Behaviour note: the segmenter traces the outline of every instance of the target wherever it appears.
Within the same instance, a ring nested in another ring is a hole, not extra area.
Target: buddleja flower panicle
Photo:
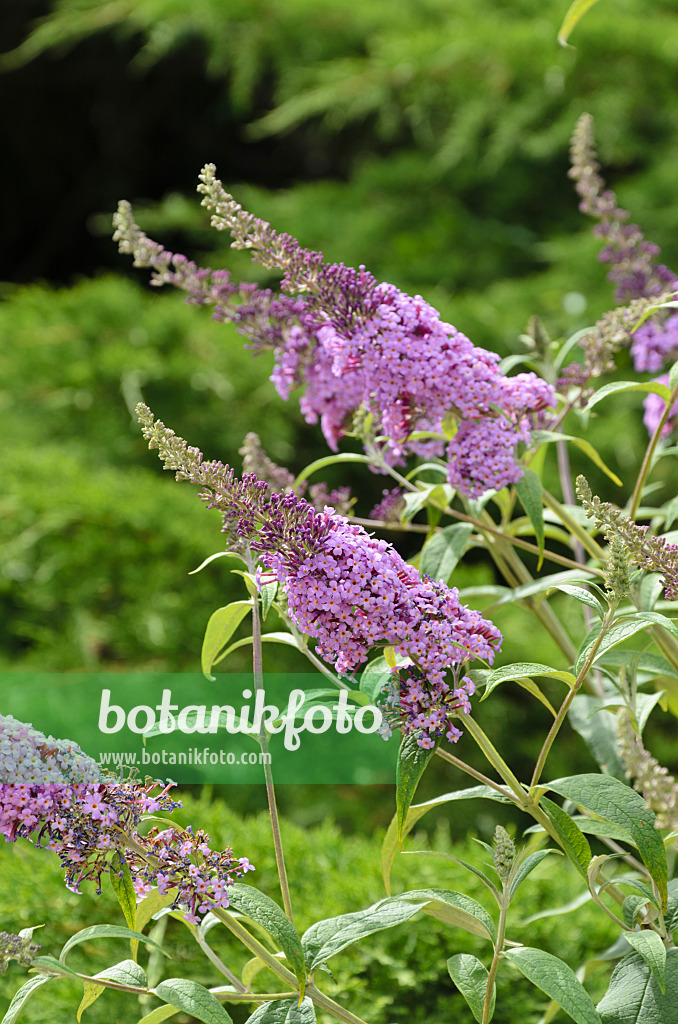
[[[320,512],[295,493],[271,493],[268,484],[249,475],[237,482],[231,470],[219,463],[204,463],[200,453],[154,418],[148,407],[141,405],[137,411],[150,446],[158,448],[167,468],[177,471],[177,478],[203,485],[206,505],[221,510],[226,531],[243,539],[278,581],[290,615],[301,632],[317,641],[317,654],[341,673],[349,674],[366,661],[372,648],[390,645],[413,665],[413,676],[403,678],[401,694],[408,731],[416,729],[424,746],[437,731],[441,713],[445,722],[453,711],[466,710],[473,683],[466,677],[451,688],[445,676],[450,668],[457,679],[464,664],[477,657],[492,662],[502,640],[499,630],[479,613],[460,604],[458,591],[430,578],[423,578],[386,541],[378,540],[327,506]],[[424,696],[415,698],[408,678]],[[460,731],[449,727],[448,738],[457,738]]]
[[[593,519],[609,540],[616,538],[623,544],[625,555],[638,567],[662,574],[666,600],[678,600],[678,546],[668,543],[665,538],[651,535],[648,526],[639,526],[610,503],[601,501],[599,497],[593,495],[584,476],[578,476],[576,483],[577,495],[588,517]]]
[[[627,777],[632,780],[634,789],[640,793],[648,806],[656,815],[656,828],[678,830],[678,782],[645,748],[640,738],[633,728],[630,713],[624,708],[617,715],[617,729],[618,749],[624,765]]]
[[[171,812],[182,805],[168,795],[174,783],[165,784],[153,779],[140,780],[133,773],[124,778],[103,775],[96,764],[71,741],[57,740],[10,716],[0,715],[0,834],[11,843],[23,838],[58,855],[68,888],[78,893],[84,880],[93,880],[101,893],[101,877],[120,869],[113,864],[113,855],[130,869],[137,897],[145,896],[154,884],[163,892],[175,889],[174,906],[186,908],[188,920],[197,920],[195,912],[206,913],[212,906],[228,906],[228,886],[252,868],[247,858],[235,859],[231,850],[212,851],[207,833],[174,827],[142,835],[138,829],[144,813]]]
[[[560,387],[573,383],[581,384],[613,368],[615,352],[623,346],[631,345],[631,353],[636,371],[659,372],[666,362],[678,358],[678,315],[665,318],[662,313],[633,330],[644,310],[638,301],[647,300],[644,308],[674,299],[678,286],[678,278],[668,267],[656,261],[661,249],[653,243],[646,241],[639,226],[627,223],[630,214],[618,205],[615,193],[605,187],[596,156],[592,117],[584,113],[578,121],[572,138],[570,176],[576,181],[576,190],[581,198],[580,210],[599,221],[594,230],[606,243],[599,256],[600,260],[612,266],[607,278],[616,284],[615,298],[626,305],[627,312],[617,319],[610,313],[579,343],[586,353],[586,361],[583,367],[574,364],[567,369]]]
[[[231,232],[234,247],[249,249],[258,263],[283,271],[281,296],[252,285],[235,286],[227,276],[203,269],[149,241],[133,221],[128,204],[121,204],[116,220],[116,236],[123,251],[134,253],[136,264],[152,267],[156,284],[169,283],[184,289],[192,302],[214,305],[214,319],[232,322],[255,352],[271,348],[276,356],[272,379],[281,397],[287,399],[293,387],[305,388],[299,404],[307,422],[319,422],[329,446],[335,451],[360,410],[373,418],[374,434],[382,437],[378,455],[387,466],[401,464],[409,453],[430,457],[447,455],[450,484],[471,498],[518,480],[523,471],[518,458],[519,445],[528,443],[535,417],[555,404],[554,388],[532,373],[507,378],[500,370],[498,356],[472,344],[419,295],[412,298],[391,285],[381,284],[364,268],[324,263],[322,254],[303,248],[298,241],[243,210],[216,178],[213,164],[202,171],[199,190],[217,228]],[[452,413],[462,422],[456,436],[447,443],[443,425]],[[418,430],[431,435],[427,440],[410,436]]]

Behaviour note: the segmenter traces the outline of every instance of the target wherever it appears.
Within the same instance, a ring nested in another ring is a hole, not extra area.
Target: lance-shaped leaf
[[[415,916],[421,909],[421,903],[398,899],[391,901],[381,901],[366,909],[317,922],[308,929],[301,938],[309,971],[312,972],[324,966],[328,959],[360,939],[403,923]]]
[[[296,999],[278,1000],[262,1004],[255,1011],[247,1020],[246,1024],[315,1024],[316,1020],[315,1010],[312,1001],[306,996],[299,1005]]]
[[[477,1023],[482,1024],[483,1009],[488,979],[488,971],[485,967],[475,956],[468,954],[458,954],[447,960],[447,967],[451,978],[459,991],[465,999]],[[490,1014],[490,1019],[494,1012],[496,990],[493,986]]]
[[[110,938],[120,938],[135,939],[158,950],[168,957],[170,956],[157,942],[145,935],[122,926],[108,925],[96,925],[80,930],[67,941],[62,950],[59,959],[63,964],[69,951],[76,945],[93,939]]]
[[[299,983],[301,996],[305,990],[306,970],[304,954],[301,941],[295,929],[278,904],[254,887],[243,883],[235,883],[229,890],[229,901],[230,907],[249,917],[264,928],[274,938],[285,955]]]
[[[510,898],[513,898],[517,890],[522,883],[528,876],[549,854],[554,853],[560,854],[560,851],[550,848],[533,852],[520,864],[512,881],[509,892]]]
[[[570,687],[575,684],[575,676],[569,672],[538,663],[518,663],[508,666],[503,666],[492,671],[488,679],[486,687],[481,699],[484,700],[499,685],[504,682],[539,676],[560,680]]]
[[[504,955],[524,976],[553,1000],[578,1024],[601,1024],[600,1018],[589,995],[577,978],[573,970],[559,958],[542,950],[529,947],[520,947],[505,951]]]
[[[232,1019],[218,1000],[205,987],[191,980],[178,978],[165,980],[157,986],[156,993],[160,997],[204,1024],[232,1024]]]
[[[463,523],[459,523],[444,528],[435,533],[424,545],[421,555],[421,573],[432,577],[445,583],[448,582],[464,551],[469,537],[473,530],[473,526]]]
[[[587,408],[591,409],[606,397],[615,394],[629,392],[648,392],[656,394],[663,398],[665,405],[670,398],[671,393],[669,388],[664,384],[659,381],[649,381],[645,382],[631,381],[616,381],[600,387],[587,403]]]
[[[511,803],[509,799],[488,786],[478,785],[442,795],[420,804],[410,806],[404,821],[402,833],[403,840],[418,821],[430,810],[446,803],[469,799],[488,799],[503,803]],[[387,830],[382,847],[381,858],[382,874],[386,891],[390,895],[390,875],[393,862],[399,847],[398,815],[395,814]]]
[[[17,1020],[22,1009],[29,998],[37,989],[52,980],[52,976],[46,975],[39,975],[29,979],[14,995],[2,1020],[1,1024],[13,1024]]]
[[[642,797],[628,786],[611,776],[596,774],[586,774],[549,782],[549,788],[596,815],[619,825],[630,834],[648,871],[656,884],[661,897],[662,907],[666,909],[668,893],[667,886],[667,865],[665,851],[661,836],[655,827],[655,814],[646,807]]]
[[[181,1012],[178,1007],[171,1005],[163,1005],[158,1007],[140,1019],[136,1024],[160,1024],[176,1014]]]
[[[414,733],[403,737],[400,748],[396,772],[396,798],[398,829],[398,843],[402,846],[405,821],[417,787],[425,769],[435,752],[435,747],[427,749],[420,746]]]
[[[667,950],[666,969],[666,990],[663,994],[646,960],[636,951],[626,956],[614,969],[607,992],[597,1007],[602,1024],[678,1024],[678,949]]]
[[[644,930],[623,933],[626,940],[643,958],[647,962],[662,993],[666,994],[666,975],[667,949],[657,932],[650,930]]]
[[[572,435],[561,434],[555,432],[538,430],[531,433],[531,445],[533,446],[560,440],[567,441],[577,446],[595,464],[618,486],[622,486],[622,482],[617,475],[610,470],[603,461],[594,446],[586,440]]]
[[[244,618],[252,610],[252,600],[237,601],[216,610],[210,617],[204,636],[201,655],[201,665],[203,673],[210,681],[214,681],[211,670],[215,662],[221,653],[226,647],[231,637]]]
[[[525,469],[522,476],[515,486],[519,499],[533,526],[539,549],[539,560],[537,568],[540,569],[543,561],[545,538],[542,495],[543,489],[541,478],[534,470]]]
[[[471,933],[494,941],[496,934],[494,923],[488,912],[474,899],[456,891],[434,888],[412,890],[388,899],[384,902],[408,900],[422,901],[424,912],[448,925],[461,928]]]
[[[76,1014],[77,1024],[81,1024],[82,1016],[85,1010],[93,1004],[105,990],[105,986],[97,984],[93,982],[84,982],[84,989],[82,998]]]
[[[569,37],[574,28],[584,15],[598,0],[574,0],[568,10],[558,33],[558,41],[561,46],[567,46]]]
[[[129,928],[135,929],[136,905],[136,895],[130,869],[126,862],[120,860],[119,855],[116,851],[111,859],[111,869],[109,875],[111,886],[120,905]]]
[[[564,811],[561,807],[546,797],[542,797],[540,803],[555,829],[567,856],[585,880],[587,880],[587,871],[591,858],[591,850],[587,839],[571,816]]]

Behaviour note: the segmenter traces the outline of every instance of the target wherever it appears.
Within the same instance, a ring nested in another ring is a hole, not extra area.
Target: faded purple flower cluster
[[[317,653],[341,672],[351,672],[366,660],[369,651],[376,646],[392,646],[417,668],[420,685],[426,689],[431,710],[440,702],[447,707],[446,671],[451,667],[457,676],[462,663],[481,657],[491,663],[503,637],[494,625],[460,603],[457,590],[420,575],[386,541],[378,540],[329,508],[319,513],[298,495],[269,495],[268,487],[252,477],[235,480],[232,470],[218,463],[204,462],[201,454],[167,428],[143,405],[137,411],[150,447],[158,449],[166,467],[176,471],[178,480],[187,479],[202,486],[205,503],[222,511],[226,532],[246,541],[285,590],[290,614],[302,632],[318,641]]]
[[[593,118],[585,113],[578,121],[572,139],[570,176],[576,181],[576,190],[581,198],[580,209],[598,221],[594,231],[606,242],[598,258],[612,267],[607,277],[616,284],[615,297],[621,304],[641,299],[662,301],[678,290],[678,278],[669,268],[656,261],[660,251],[658,246],[645,240],[639,225],[628,224],[629,213],[618,206],[615,193],[605,187],[596,156],[593,132]],[[635,323],[630,323],[624,338],[626,344],[631,344],[631,353],[636,371],[656,373],[678,357],[678,315],[663,319],[657,317],[644,323],[630,335]],[[588,359],[591,377],[609,368],[609,360],[615,344],[606,348],[603,360]],[[563,383],[573,382],[576,376],[574,369],[569,367]],[[589,339],[582,339],[582,345],[588,351]],[[599,340],[593,337],[592,342],[596,346]]]
[[[214,906],[228,906],[227,887],[252,867],[247,859],[236,860],[229,849],[223,853],[210,850],[208,835],[174,827],[142,837],[137,829],[144,813],[170,812],[181,805],[168,796],[172,783],[164,787],[152,780],[143,782],[135,778],[99,781],[99,767],[70,741],[57,741],[8,716],[0,716],[0,834],[8,841],[26,838],[58,855],[68,887],[77,893],[83,880],[95,880],[101,892],[101,876],[118,869],[111,864],[113,854],[130,869],[137,895],[142,898],[155,883],[162,892],[173,890],[174,905],[186,908],[187,919],[195,920],[196,911],[203,913]]]
[[[232,284],[225,273],[201,269],[146,238],[134,222],[129,204],[121,203],[114,222],[121,251],[134,254],[135,265],[152,267],[154,284],[170,283],[187,291],[190,301],[215,305],[214,319],[232,321],[255,351],[274,350],[276,363],[271,379],[285,400],[295,386],[305,388],[299,404],[307,422],[318,422],[332,450],[351,428],[357,414],[370,425],[364,440],[388,465],[401,464],[407,454],[447,456],[450,483],[465,495],[474,496],[518,480],[523,472],[517,461],[517,444],[529,441],[532,415],[556,404],[552,387],[533,373],[507,378],[498,366],[499,357],[474,345],[419,296],[413,298],[389,284],[379,284],[362,266],[357,270],[338,264],[324,264],[321,254],[303,249],[294,238],[276,233],[269,225],[247,213],[222,189],[210,164],[202,170],[200,190],[204,195],[203,204],[213,210],[212,225],[233,235],[233,247],[250,249],[258,263],[284,270],[282,289],[295,294],[275,296],[270,291]],[[456,422],[460,427],[448,442]]]
[[[397,487],[390,490],[386,489],[382,491],[382,500],[374,506],[370,513],[370,519],[387,523],[394,523],[399,522],[402,514],[405,509],[405,502],[404,493],[401,488]]]
[[[678,546],[669,543],[666,538],[652,535],[648,526],[639,526],[631,519],[610,503],[601,501],[599,497],[593,495],[586,479],[580,475],[576,481],[576,492],[588,518],[594,519],[597,526],[602,529],[607,539],[611,541],[616,537],[621,541],[627,558],[639,567],[652,572],[662,573],[665,596],[667,600],[678,600]]]

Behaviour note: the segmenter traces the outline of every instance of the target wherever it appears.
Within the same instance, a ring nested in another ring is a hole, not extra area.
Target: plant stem
[[[513,794],[482,773],[448,752],[439,747],[435,750],[436,755],[453,765],[483,784],[493,789],[498,793],[507,799],[521,806],[519,802]]]
[[[530,786],[532,790],[537,784],[543,771],[548,755],[568,712],[570,705],[581,687],[588,672],[595,659],[597,652],[604,637],[612,625],[612,621],[607,621],[607,614],[599,633],[572,687],[566,696],[558,712],[541,749],[533,774]]]
[[[485,757],[505,782],[513,793],[520,807],[526,810],[528,803],[528,796],[524,788],[494,746],[489,738],[475,720],[468,714],[463,721],[468,731]]]
[[[243,993],[247,992],[247,988],[235,974],[229,970],[214,951],[200,934],[199,929],[196,929],[195,936],[196,941],[207,957],[220,973],[226,977],[239,992]]]
[[[274,844],[275,855],[283,903],[286,915],[294,926],[294,921],[284,856],[270,757],[263,756],[266,790]],[[255,692],[263,692],[263,661],[258,597],[255,593],[253,597],[252,619],[253,645],[253,675]],[[264,755],[269,754],[268,736],[262,720],[258,738]],[[248,549],[247,555],[248,571],[254,574],[254,566],[251,554]]]
[[[272,954],[234,918],[226,911],[217,907],[213,912],[226,927],[256,956],[263,961],[270,970],[298,993],[298,985],[296,977]],[[315,1005],[348,1024],[366,1024],[361,1019],[342,1007],[329,997],[320,991],[312,984],[307,984],[305,994],[310,997]]]
[[[499,905],[499,917],[496,942],[494,944],[493,958],[489,969],[482,1015],[482,1024],[488,1024],[491,1019],[491,1013],[495,983],[499,962],[503,951],[508,910],[508,901],[506,893],[506,885],[504,885],[503,897]]]
[[[654,454],[661,437],[663,429],[668,421],[673,406],[678,398],[678,383],[675,384],[662,416],[648,444],[631,500],[629,518],[634,519],[640,504],[644,485],[652,465]]]

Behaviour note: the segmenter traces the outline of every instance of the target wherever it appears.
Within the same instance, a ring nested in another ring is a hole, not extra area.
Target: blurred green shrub
[[[337,956],[331,964],[335,980],[323,979],[323,989],[340,997],[346,1007],[378,1024],[396,1020],[425,1024],[431,1020],[466,1019],[468,1012],[447,974],[444,961],[455,952],[470,952],[487,959],[488,945],[458,929],[448,929],[428,919],[413,921],[406,927],[383,932]],[[283,835],[297,923],[301,929],[320,919],[363,908],[385,896],[374,843],[370,838],[345,838],[330,821],[307,830],[283,821]],[[107,884],[101,897],[93,897],[91,885],[81,897],[65,890],[55,856],[20,845],[0,847],[3,893],[12,893],[13,906],[0,906],[0,927],[19,927],[41,923],[48,905],[54,919],[35,936],[43,945],[42,952],[55,955],[71,933],[89,924],[123,920]],[[545,906],[563,907],[582,891],[578,875],[559,864],[549,872],[548,859],[521,889],[508,930],[509,938],[528,944],[540,945],[574,965],[601,952],[610,942],[615,929],[588,902],[564,917],[550,917],[528,924],[520,924]],[[183,821],[207,828],[217,849],[230,844],[238,855],[248,855],[257,868],[252,882],[276,899],[278,889],[267,813],[240,817],[205,792],[200,800],[184,794],[184,809],[176,814]],[[399,856],[393,871],[393,892],[436,885],[464,891],[487,906],[484,887],[470,873],[439,857]],[[536,1024],[547,1002],[519,975],[506,966],[499,973],[496,1024]],[[71,1024],[81,994],[66,980],[35,993],[21,1017],[29,1024],[50,1020],[54,1024]],[[163,941],[175,959],[164,967],[171,974],[181,964],[181,975],[208,984],[217,984],[182,925],[171,921]],[[453,818],[443,812],[430,846],[424,833],[414,834],[409,847],[450,851],[450,833],[454,833],[456,855],[478,863],[484,856],[479,845],[461,838]],[[108,991],[83,1015],[84,1024],[106,1024],[113,1019],[127,1024],[143,1014],[131,999]],[[110,964],[111,950],[118,948],[121,960],[127,954],[124,941],[112,940],[78,946],[71,955],[76,969],[96,971]],[[215,929],[209,939],[228,966],[243,966],[248,956]],[[0,981],[0,1012],[21,982],[22,972],[14,964]],[[593,993],[603,994],[606,973],[599,969],[586,984]],[[237,1024],[248,1016],[244,1006],[229,1010]]]

